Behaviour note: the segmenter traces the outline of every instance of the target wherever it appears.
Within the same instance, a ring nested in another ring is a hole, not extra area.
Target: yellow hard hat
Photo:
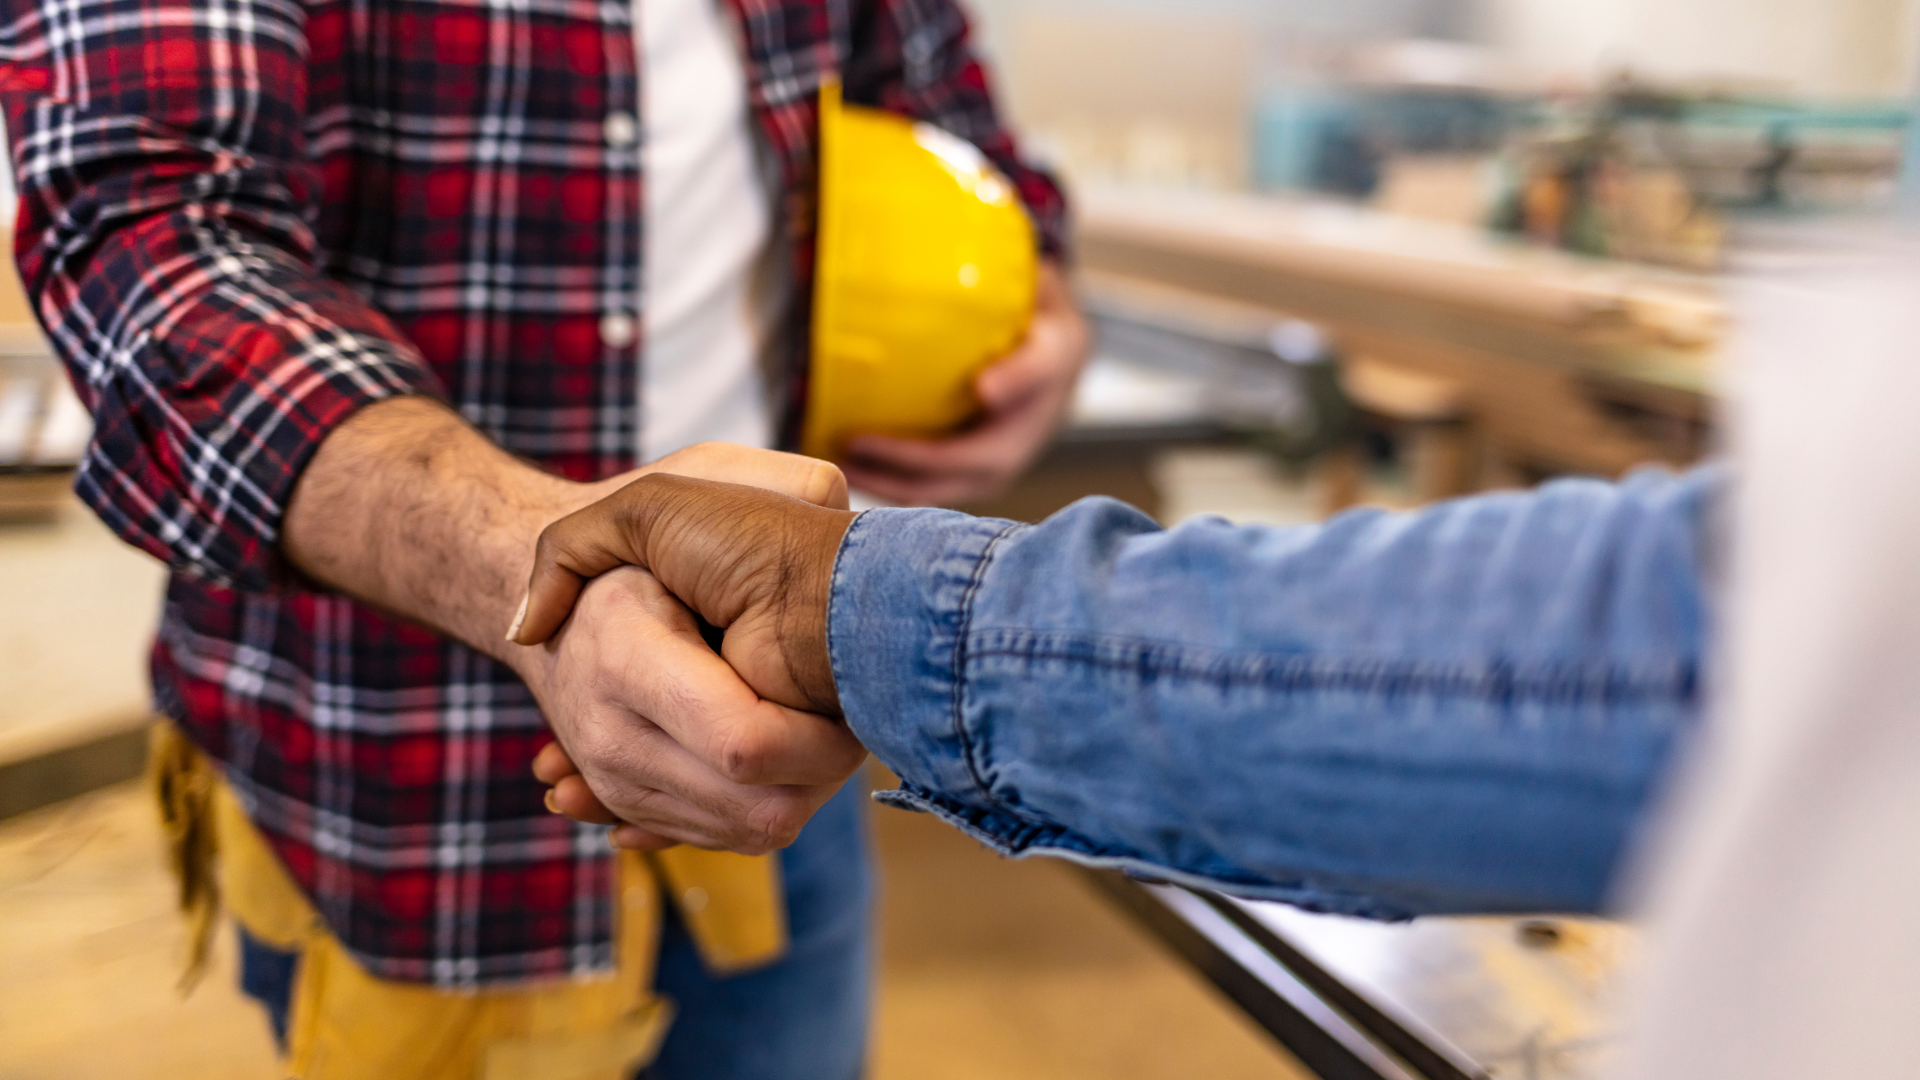
[[[935,127],[879,110],[842,104],[838,84],[830,81],[819,90],[820,154],[817,245],[812,324],[812,363],[801,449],[812,457],[837,458],[849,436],[862,433],[932,435],[954,428],[977,410],[973,376],[1021,342],[1034,306],[1038,266],[1033,229],[1012,185],[972,144]]]

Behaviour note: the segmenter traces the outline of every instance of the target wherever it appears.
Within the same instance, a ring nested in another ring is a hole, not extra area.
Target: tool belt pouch
[[[626,1080],[654,1058],[673,1016],[672,1002],[651,992],[662,913],[663,877],[707,965],[719,974],[763,965],[785,953],[788,932],[776,864],[771,860],[680,848],[652,855],[618,852],[613,877],[618,920],[615,970],[594,979],[466,992],[378,978],[368,973],[329,931],[212,764],[171,724],[160,724],[153,735],[150,773],[190,929],[190,952],[182,990],[191,988],[204,970],[222,904],[248,933],[269,946],[300,955],[288,1028],[286,1072],[301,1080]]]

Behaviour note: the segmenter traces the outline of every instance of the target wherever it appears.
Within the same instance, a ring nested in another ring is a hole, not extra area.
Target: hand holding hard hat
[[[813,365],[802,444],[805,453],[844,462],[851,482],[881,497],[905,502],[962,501],[991,493],[1024,467],[1052,432],[1085,354],[1086,331],[1057,272],[1039,262],[1032,228],[1012,186],[974,146],[937,128],[882,111],[842,104],[835,83],[821,88],[820,205],[813,324]],[[972,420],[965,432],[940,439]]]

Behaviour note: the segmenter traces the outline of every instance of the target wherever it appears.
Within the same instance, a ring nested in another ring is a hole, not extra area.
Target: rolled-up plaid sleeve
[[[317,271],[312,226],[322,187],[303,146],[308,56],[304,8],[295,0],[0,0],[0,86],[21,202],[14,246],[29,299],[97,425],[76,481],[77,492],[120,536],[187,573],[243,588],[268,588],[280,574],[276,552],[284,511],[300,472],[332,429],[370,402],[410,393],[438,393],[432,375],[402,336],[360,296]]]
[[[1066,259],[1069,249],[1068,205],[1060,185],[1054,177],[1025,158],[995,109],[987,72],[972,47],[966,17],[954,0],[872,0],[856,25],[854,48],[844,75],[849,99],[873,104],[932,123],[975,144],[1012,180],[1033,220],[1042,251],[1056,259]]]

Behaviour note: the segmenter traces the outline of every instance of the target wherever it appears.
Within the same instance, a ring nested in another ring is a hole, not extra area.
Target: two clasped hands
[[[548,808],[582,820],[612,825],[615,846],[646,849],[682,843],[754,854],[782,848],[864,760],[865,750],[839,719],[839,702],[826,645],[827,605],[836,550],[852,518],[843,474],[829,463],[740,447],[700,446],[662,462],[662,468],[737,476],[759,467],[761,488],[654,471],[549,526],[540,536],[529,591],[507,637],[520,646],[540,646],[546,711],[560,739],[537,758],[535,772],[549,786]],[[724,631],[717,655],[703,634],[702,621]],[[726,470],[701,467],[724,457]]]
[[[881,498],[913,503],[965,501],[1004,484],[1040,449],[1057,423],[1087,350],[1087,330],[1058,271],[1042,271],[1038,312],[1021,349],[981,374],[977,388],[988,414],[982,422],[942,442],[867,435],[850,446],[846,472],[817,459],[724,444],[701,444],[655,462],[637,479],[604,481],[581,490],[602,498],[549,525],[540,536],[530,587],[508,635],[509,662],[533,689],[559,740],[536,759],[536,775],[551,786],[548,808],[584,820],[612,825],[615,845],[652,849],[680,843],[757,854],[784,847],[863,762],[866,752],[843,723],[826,641],[827,608],[836,549],[850,522],[847,477]],[[725,632],[717,656],[702,634],[702,621]],[[581,501],[571,492],[540,504],[570,510]]]
[[[330,434],[301,474],[286,513],[278,555],[306,581],[457,639],[502,665],[500,686],[522,708],[517,682],[524,682],[584,779],[558,784],[552,805],[596,820],[632,822],[616,834],[619,842],[765,851],[784,845],[857,766],[864,753],[841,722],[824,640],[825,606],[836,543],[848,526],[848,480],[884,499],[905,503],[963,502],[987,496],[1017,475],[1046,442],[1064,409],[1086,349],[1087,330],[1059,273],[1048,268],[1026,342],[977,378],[983,416],[962,432],[935,441],[868,434],[849,444],[845,471],[816,459],[723,443],[698,444],[623,474],[585,482],[516,459],[447,406],[420,395],[400,395],[364,407]],[[720,657],[704,641],[696,614],[727,632]],[[567,759],[557,750],[540,760],[542,774],[559,781]],[[502,635],[523,595],[527,606],[510,639]]]

